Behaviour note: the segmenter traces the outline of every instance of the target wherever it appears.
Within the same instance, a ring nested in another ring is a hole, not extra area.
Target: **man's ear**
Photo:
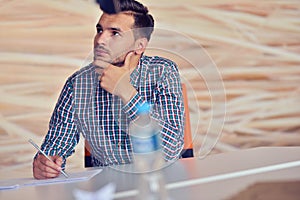
[[[145,50],[147,45],[148,45],[148,41],[147,38],[140,38],[136,40],[135,43],[135,51],[134,49],[135,54],[142,55],[140,54],[144,53]]]

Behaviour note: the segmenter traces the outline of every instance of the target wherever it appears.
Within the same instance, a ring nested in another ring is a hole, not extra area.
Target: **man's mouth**
[[[111,55],[108,53],[110,52],[102,48],[95,48],[94,51],[94,56],[97,57],[105,57]]]

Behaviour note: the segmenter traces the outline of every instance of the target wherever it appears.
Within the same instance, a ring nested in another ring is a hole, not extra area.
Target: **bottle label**
[[[159,140],[160,142],[159,134],[156,134],[149,137],[139,137],[131,135],[131,140],[134,154],[135,153],[150,153],[156,151],[160,149],[160,145]]]

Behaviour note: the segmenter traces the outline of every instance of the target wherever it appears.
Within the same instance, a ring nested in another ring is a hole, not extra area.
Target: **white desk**
[[[300,180],[300,164],[294,161],[300,161],[300,147],[265,147],[212,155],[201,160],[196,158],[188,159],[182,159],[162,170],[166,179],[169,194],[172,199],[223,199],[227,198],[257,181],[286,180]],[[74,199],[72,192],[74,188],[78,188],[90,191],[95,191],[110,182],[116,183],[117,187],[116,199],[133,199],[136,192],[137,179],[139,175],[121,172],[108,167],[88,182],[83,182],[64,184],[60,184],[45,186],[25,187],[14,190],[0,191],[0,199],[7,200],[27,199],[30,200],[46,200],[63,199],[65,200]],[[267,172],[254,174],[252,170],[257,169],[267,170],[266,166],[271,166],[271,170],[274,166],[287,167],[282,163],[296,163],[296,166]],[[236,174],[241,171],[247,172],[251,175]],[[236,175],[233,179],[229,177]]]

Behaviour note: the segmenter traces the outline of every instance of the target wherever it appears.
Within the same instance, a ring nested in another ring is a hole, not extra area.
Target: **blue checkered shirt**
[[[120,98],[109,93],[101,87],[98,80],[98,76],[93,65],[89,65],[74,73],[67,81],[60,95],[49,124],[49,129],[41,148],[49,155],[59,155],[63,157],[64,161],[74,152],[74,149],[79,140],[81,133],[91,146],[92,161],[94,166],[102,166],[127,163],[131,163],[131,143],[128,131],[128,124],[137,118],[137,106],[146,102],[150,103],[153,107],[151,113],[151,117],[158,121],[161,128],[162,147],[166,161],[178,158],[183,146],[183,133],[184,109],[180,78],[177,67],[173,62],[167,59],[155,56],[155,57],[142,56],[138,65],[130,75],[131,84],[135,87],[138,93],[125,105]]]

